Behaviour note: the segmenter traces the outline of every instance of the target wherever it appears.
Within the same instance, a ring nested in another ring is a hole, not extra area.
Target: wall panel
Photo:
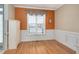
[[[26,30],[27,28],[27,13],[25,8],[15,8],[15,19],[19,20],[20,22],[20,29],[22,30]]]
[[[49,11],[47,11],[46,20],[46,29],[54,29],[55,27],[55,21],[54,23],[55,19],[55,15],[54,11],[47,10]],[[51,20],[51,24],[50,22]]]

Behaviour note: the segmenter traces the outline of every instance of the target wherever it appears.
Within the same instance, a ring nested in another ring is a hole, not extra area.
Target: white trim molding
[[[25,8],[34,9],[47,10],[55,10],[63,6],[65,4],[44,4],[46,5],[42,4],[35,4],[37,5],[31,4],[14,4],[14,7]],[[40,7],[40,5],[41,5],[41,6]],[[48,8],[48,6],[49,6],[49,7]]]
[[[54,39],[55,36],[53,35],[55,35],[54,30],[46,30],[45,34],[35,35],[28,35],[30,34],[26,31],[28,30],[21,30],[21,41],[30,41],[43,40],[50,40]]]

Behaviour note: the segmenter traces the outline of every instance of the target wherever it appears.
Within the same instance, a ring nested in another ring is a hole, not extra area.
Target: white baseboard
[[[55,35],[54,30],[46,30],[46,33],[41,35],[27,35],[30,34],[26,31],[28,30],[21,30],[21,41],[30,41],[43,40],[50,40],[54,39],[55,36],[53,35]]]

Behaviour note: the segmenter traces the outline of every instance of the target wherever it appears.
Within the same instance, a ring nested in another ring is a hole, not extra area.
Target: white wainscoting
[[[43,40],[50,40],[54,39],[55,36],[53,35],[55,35],[54,30],[46,30],[45,34],[39,35],[28,35],[30,34],[26,31],[28,30],[21,30],[21,41],[30,41]]]
[[[78,47],[79,49],[78,45],[79,47],[79,33],[66,31],[60,30],[55,30],[55,39],[61,43],[76,51],[78,54],[79,52]]]
[[[43,40],[51,40],[55,39],[61,43],[74,50],[78,53],[79,53],[79,33],[66,31],[60,30],[46,30],[46,33],[42,35],[28,35],[28,32],[25,30],[21,30],[21,41],[30,41]]]

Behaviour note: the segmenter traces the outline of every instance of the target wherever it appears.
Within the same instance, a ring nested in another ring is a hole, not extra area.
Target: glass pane
[[[35,33],[36,31],[36,16],[34,15],[28,15],[28,19],[29,31],[31,33]]]
[[[44,16],[42,15],[37,15],[37,22],[38,24],[43,23],[44,23]]]
[[[41,32],[42,35],[42,33],[44,29],[43,30],[44,24],[44,15],[37,15],[37,31],[40,35]]]
[[[37,31],[38,33],[42,33],[42,28],[38,28]]]
[[[0,8],[0,12],[3,11],[3,8]]]
[[[0,43],[4,42],[3,41],[3,16],[4,15],[0,14]]]
[[[29,27],[35,27],[37,25],[35,23],[31,23],[30,22]]]
[[[35,15],[29,15],[28,18],[28,23],[31,24],[32,23],[36,23],[36,19]]]
[[[32,27],[34,28],[30,28],[30,32],[33,33],[37,32],[36,31],[36,28]]]

